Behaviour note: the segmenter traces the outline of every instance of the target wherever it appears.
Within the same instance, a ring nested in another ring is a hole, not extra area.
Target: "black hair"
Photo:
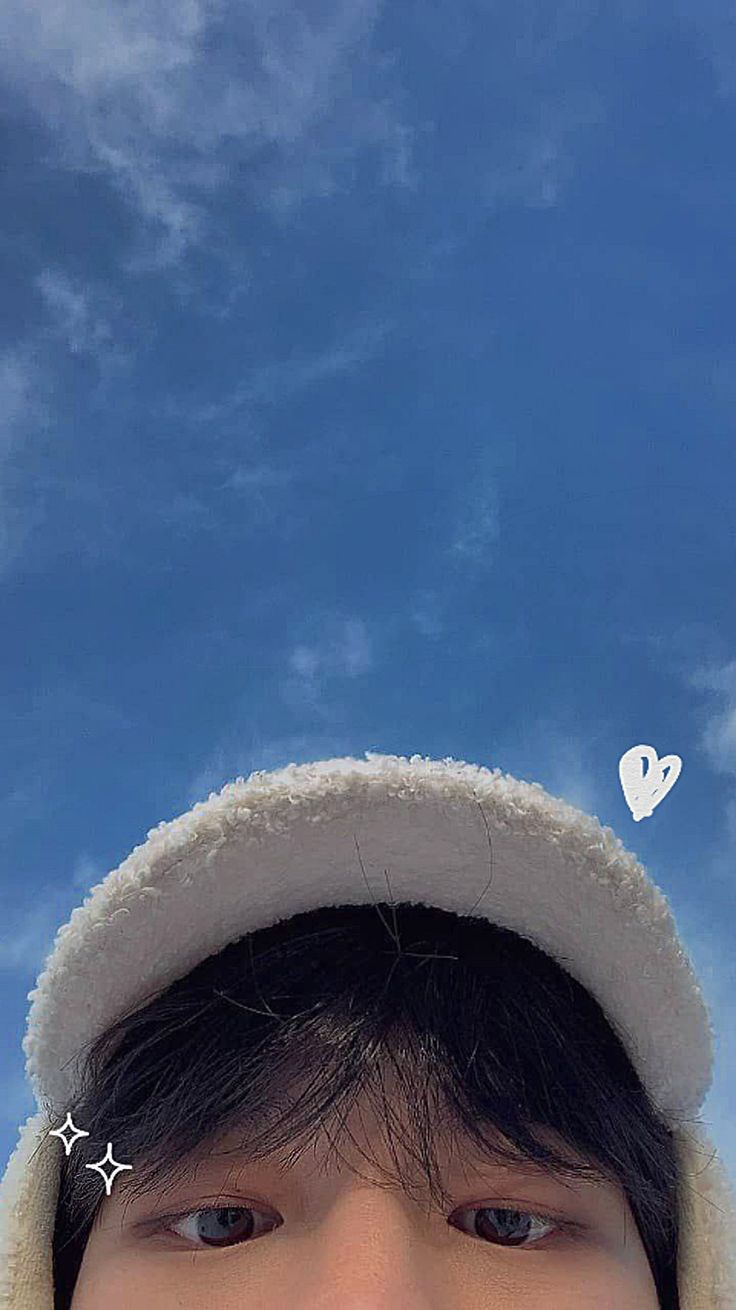
[[[678,1170],[673,1135],[643,1088],[623,1045],[597,1001],[557,962],[524,937],[486,920],[416,904],[333,906],[302,913],[236,940],[113,1026],[89,1048],[78,1095],[69,1109],[75,1124],[91,1134],[63,1161],[54,1239],[55,1310],[68,1310],[86,1243],[104,1195],[98,1174],[83,1165],[102,1156],[112,1140],[116,1161],[133,1163],[134,1173],[121,1175],[130,1194],[188,1175],[186,1156],[238,1128],[253,1160],[292,1145],[292,1161],[336,1113],[341,1121],[390,1061],[410,1112],[409,1143],[433,1198],[445,1196],[433,1150],[437,1125],[444,1121],[465,1132],[489,1159],[532,1162],[571,1175],[603,1178],[623,1188],[651,1267],[662,1310],[677,1310]],[[305,1077],[309,1093],[274,1116],[278,1098]],[[383,1116],[391,1139],[391,1112],[384,1099]],[[395,1152],[398,1178],[409,1185]],[[402,1125],[401,1146],[407,1148],[406,1125]]]

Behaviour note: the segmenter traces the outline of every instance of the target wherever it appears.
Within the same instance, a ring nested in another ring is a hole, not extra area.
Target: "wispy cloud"
[[[38,366],[31,349],[24,347],[11,347],[0,354],[0,458],[8,457],[22,442],[28,423],[38,420],[45,412],[39,402],[38,391]]]
[[[702,51],[710,61],[714,75],[716,89],[719,95],[727,98],[736,92],[736,35],[732,11],[719,0],[678,0],[676,11],[679,20],[696,35]]]
[[[340,171],[358,151],[370,147],[385,157],[384,176],[391,185],[412,185],[409,129],[391,106],[390,69],[371,58],[370,39],[380,8],[375,0],[337,0],[317,18],[294,2],[275,10],[258,0],[239,6],[224,0],[173,0],[153,6],[138,3],[125,6],[106,0],[93,9],[77,0],[58,6],[42,0],[9,0],[4,13],[6,77],[59,141],[62,161],[73,168],[105,173],[142,218],[164,232],[156,250],[140,256],[139,263],[173,263],[208,230],[206,207],[210,195],[231,183],[233,152],[252,159],[262,148],[276,145],[280,156],[260,186],[251,178],[251,191],[277,216],[286,212],[305,195],[329,194],[341,186]],[[346,137],[340,116],[340,103],[350,97],[350,134]]]
[[[301,716],[307,708],[324,721],[338,719],[332,700],[344,679],[353,680],[365,675],[375,666],[374,644],[366,623],[358,617],[334,618],[324,617],[312,622],[321,629],[319,637],[295,642],[285,655],[286,671],[278,684],[283,698]],[[254,769],[274,769],[289,763],[355,753],[355,743],[352,735],[338,724],[304,733],[262,736],[253,725],[252,706],[248,703],[234,708],[232,727],[214,747],[195,774],[185,784],[186,805],[191,805],[238,776],[247,777]],[[360,752],[370,743],[361,743]]]
[[[10,970],[33,976],[37,974],[52,946],[60,921],[60,898],[46,887],[41,889],[32,904],[18,907],[11,904],[5,907],[3,929],[0,935],[0,970]]]
[[[163,421],[177,420],[198,434],[216,428],[226,446],[229,431],[233,437],[226,454],[214,454],[208,443],[206,462],[196,488],[162,485],[159,479],[143,481],[132,506],[130,496],[100,482],[95,471],[79,467],[68,481],[63,467],[53,470],[41,467],[44,452],[38,438],[50,424],[54,397],[59,383],[57,367],[48,350],[48,338],[58,338],[71,353],[92,359],[101,384],[109,382],[133,361],[135,352],[129,338],[129,325],[117,299],[56,269],[46,269],[36,280],[49,320],[26,342],[0,356],[0,520],[0,573],[12,569],[32,532],[44,519],[46,500],[61,496],[76,509],[68,528],[80,553],[97,555],[120,548],[121,523],[129,527],[132,514],[143,524],[169,525],[175,533],[222,532],[222,495],[248,502],[249,516],[268,526],[278,517],[281,531],[290,531],[283,498],[300,476],[297,468],[279,467],[256,451],[249,462],[242,433],[252,429],[252,447],[260,441],[250,409],[258,404],[281,404],[309,389],[359,369],[379,354],[392,326],[382,319],[364,319],[340,338],[318,348],[254,365],[234,390],[203,406],[185,405],[167,395],[157,407]],[[304,464],[311,476],[312,463],[305,454]],[[326,457],[321,437],[318,456]]]
[[[352,618],[326,623],[327,630],[315,643],[300,642],[293,647],[287,657],[288,672],[282,684],[282,690],[286,700],[294,706],[308,706],[316,710],[325,710],[324,696],[337,680],[348,678],[353,679],[369,671],[373,664],[372,645],[365,621]]]
[[[228,478],[224,485],[237,491],[244,491],[251,495],[259,496],[268,489],[291,483],[294,477],[293,469],[278,469],[259,463],[249,467],[239,464]]]
[[[256,409],[263,404],[279,406],[322,384],[355,372],[379,355],[392,328],[384,319],[363,320],[341,337],[313,350],[294,352],[287,357],[254,364],[245,369],[242,382],[216,399],[201,405],[185,404],[176,398],[165,397],[157,408],[163,420],[174,420],[196,433],[217,431],[231,452],[214,458],[208,447],[208,468],[219,475],[212,478],[210,494],[215,498],[214,510],[208,515],[199,502],[198,527],[210,526],[220,534],[223,530],[220,510],[223,493],[235,500],[247,502],[249,520],[268,528],[277,522],[280,535],[292,531],[293,496],[303,478],[312,479],[315,466],[332,458],[328,440],[321,432],[314,441],[303,443],[300,461],[279,466],[261,431]],[[151,516],[157,507],[151,504]]]
[[[134,350],[123,344],[127,330],[118,315],[111,320],[100,311],[100,303],[114,309],[111,295],[74,281],[63,270],[47,268],[36,277],[36,285],[46,310],[46,320],[16,344],[0,352],[0,575],[9,572],[21,557],[34,532],[45,522],[47,498],[58,490],[45,470],[46,439],[53,423],[60,377],[57,364],[48,348],[50,340],[60,340],[70,353],[93,359],[99,381],[106,382],[131,362]],[[66,488],[79,499],[85,495],[81,480]]]
[[[108,310],[114,310],[108,293],[99,288],[73,280],[65,271],[57,268],[46,268],[35,279],[48,313],[47,334],[59,338],[72,354],[92,357],[101,373],[107,374],[129,361],[131,356],[120,347],[119,333],[115,331],[108,315],[102,312],[102,304],[107,302]]]
[[[409,616],[411,621],[422,635],[431,638],[440,636],[445,629],[442,600],[438,594],[430,590],[420,590],[411,600],[409,608]]]
[[[36,1112],[36,1106],[34,1096],[21,1068],[21,1061],[19,1057],[17,1071],[9,1074],[3,1080],[0,1089],[0,1124],[9,1127],[18,1128],[32,1114]]]
[[[736,857],[736,661],[725,660],[700,666],[686,676],[686,680],[693,689],[705,694],[706,702],[700,716],[700,732],[698,743],[702,757],[713,772],[729,780],[730,785],[723,806],[724,825],[718,839],[720,844],[712,859],[710,871],[711,879],[718,880],[729,896],[732,890],[734,861]]]
[[[507,741],[498,740],[493,743],[493,754],[489,764],[522,779],[538,782],[552,794],[587,813],[601,817],[602,791],[600,777],[600,757],[597,744],[604,729],[599,723],[594,733],[583,734],[580,724],[569,723],[564,712],[528,720],[516,726],[513,737]]]
[[[588,814],[600,814],[600,792],[596,780],[596,769],[588,745],[584,746],[578,738],[560,732],[546,737],[545,744],[547,755],[544,766],[549,790]]]
[[[190,424],[211,426],[236,418],[242,424],[242,411],[254,404],[281,403],[324,382],[356,371],[363,365],[379,356],[394,327],[390,320],[376,318],[365,320],[349,328],[343,337],[312,350],[295,350],[285,358],[270,360],[248,366],[242,381],[226,395],[204,405],[187,407],[181,415]],[[166,401],[165,413],[180,415],[180,404],[175,401]],[[240,484],[244,485],[251,474],[239,473]],[[276,480],[270,470],[263,475],[272,481]],[[277,480],[284,480],[281,473]]]
[[[12,877],[8,877],[0,938],[0,970],[36,978],[53,946],[57,931],[86,893],[108,873],[86,853],[81,853],[66,876],[54,881],[41,882],[34,890],[32,900],[28,900],[28,889],[22,880],[16,884]],[[19,808],[20,812],[16,817],[28,823],[43,810],[43,788],[39,786],[40,797],[36,797],[30,788],[25,796],[19,793],[4,796],[0,805],[3,820],[10,809]]]
[[[574,155],[571,144],[581,130],[598,124],[603,116],[603,109],[592,97],[588,97],[576,108],[546,100],[540,104],[537,115],[530,123],[509,132],[502,157],[495,160],[479,180],[479,200],[482,213],[514,204],[533,209],[546,209],[558,204],[565,186],[574,174]],[[536,53],[538,62],[550,58],[544,41]],[[518,49],[519,58],[526,64],[528,57]]]
[[[495,481],[484,472],[478,478],[473,478],[462,490],[455,513],[451,539],[449,547],[450,553],[466,562],[486,566],[492,561],[494,546],[500,535],[500,503]]]
[[[108,871],[104,869],[84,852],[77,859],[72,870],[71,879],[72,885],[76,888],[82,888],[86,892],[103,879]]]
[[[49,385],[31,342],[26,342],[0,352],[0,574],[6,572],[21,554],[26,541],[43,516],[43,509],[37,497],[29,499],[25,470],[29,461],[31,442],[49,421]]]
[[[712,707],[705,720],[700,743],[711,768],[717,772],[736,777],[736,660],[728,663],[700,669],[691,675],[690,682],[693,688],[709,694]]]
[[[354,747],[345,736],[319,733],[263,738],[249,729],[234,729],[228,740],[219,744],[186,786],[186,803],[190,806],[238,777],[247,778],[255,769],[269,770],[283,767],[288,764],[341,756],[354,753]]]

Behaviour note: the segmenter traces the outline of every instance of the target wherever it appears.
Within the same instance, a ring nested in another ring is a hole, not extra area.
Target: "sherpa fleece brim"
[[[538,787],[467,763],[368,754],[365,758],[319,761],[240,779],[170,823],[163,823],[93,890],[61,930],[33,993],[24,1048],[40,1112],[26,1123],[0,1186],[0,1306],[5,1310],[53,1310],[52,1235],[63,1145],[47,1131],[77,1089],[84,1048],[115,1021],[238,937],[315,907],[376,900],[421,903],[489,918],[530,938],[566,967],[598,1000],[621,1037],[649,1094],[675,1129],[682,1174],[680,1283],[682,1310],[735,1310],[736,1284],[733,1198],[721,1167],[696,1119],[712,1077],[712,1035],[703,998],[664,897],[611,831]]]
[[[596,997],[621,1036],[645,1086],[666,1115],[697,1113],[711,1081],[712,1039],[706,1007],[665,898],[609,829],[535,785],[468,763],[367,754],[365,759],[334,759],[252,774],[148,833],[148,839],[96,887],[58,933],[53,951],[32,993],[25,1046],[28,1074],[40,1105],[43,1096],[61,1113],[77,1084],[81,1050],[113,1022],[238,937],[296,913],[325,905],[364,903],[370,899],[426,903],[460,913],[473,912],[528,936],[562,964]]]

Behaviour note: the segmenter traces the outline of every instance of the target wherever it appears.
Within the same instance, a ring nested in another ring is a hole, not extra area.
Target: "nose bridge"
[[[301,1310],[442,1310],[437,1289],[432,1293],[432,1260],[428,1259],[429,1245],[428,1230],[421,1227],[421,1213],[396,1188],[352,1187],[336,1196],[317,1224],[310,1245],[310,1258],[300,1298]]]

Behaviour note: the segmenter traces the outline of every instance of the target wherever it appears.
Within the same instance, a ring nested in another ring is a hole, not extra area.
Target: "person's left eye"
[[[262,1213],[251,1207],[233,1205],[194,1210],[184,1215],[174,1216],[166,1222],[166,1229],[188,1240],[196,1242],[201,1239],[203,1245],[210,1247],[221,1247],[236,1244],[260,1235],[252,1216]],[[280,1224],[280,1220],[276,1218],[271,1221],[271,1227],[264,1230],[269,1231]]]
[[[571,1236],[580,1235],[581,1225],[570,1220],[563,1220],[522,1210],[498,1206],[481,1207],[468,1207],[459,1213],[475,1216],[470,1226],[470,1234],[493,1244],[506,1247],[529,1247],[537,1244],[553,1234]]]

